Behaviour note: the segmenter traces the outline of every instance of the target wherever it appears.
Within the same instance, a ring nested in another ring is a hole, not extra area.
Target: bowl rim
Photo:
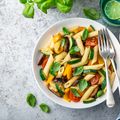
[[[47,31],[53,27],[58,24],[60,24],[66,21],[73,20],[77,20],[75,19],[82,20],[86,20],[90,22],[90,21],[96,23],[94,24],[99,24],[104,27],[106,27],[100,23],[90,19],[78,17],[73,17],[75,18],[67,18],[63,20],[57,22],[51,25],[45,30],[43,31],[41,35],[37,38],[37,42],[35,44],[32,56],[32,69],[34,77],[35,80],[40,90],[41,92],[42,90],[42,92],[46,97],[47,95],[47,99],[48,98],[55,103],[61,106],[73,109],[84,109],[93,107],[100,104],[104,102],[106,98],[106,95],[104,95],[105,97],[100,100],[102,101],[94,102],[94,104],[90,103],[89,106],[81,107],[77,107],[71,106],[67,104],[62,105],[64,104],[58,102],[47,94],[40,86],[36,77],[35,72],[34,63],[34,59],[36,48],[39,42],[42,37]],[[112,33],[116,39],[117,39],[113,33],[108,29],[108,31]],[[115,89],[113,92],[114,93],[117,89],[117,85]]]

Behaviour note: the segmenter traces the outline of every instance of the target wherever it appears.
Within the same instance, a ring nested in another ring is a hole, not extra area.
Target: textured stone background
[[[35,19],[28,19],[24,18],[21,14],[23,7],[22,3],[21,5],[18,0],[0,0],[0,120],[64,120],[62,119],[69,120],[115,120],[115,119],[120,111],[120,100],[118,97],[118,92],[115,93],[116,103],[115,107],[110,109],[106,107],[105,102],[95,107],[87,109],[81,110],[74,110],[62,107],[54,103],[44,96],[39,89],[33,77],[31,66],[31,61],[33,49],[37,41],[36,40],[46,28],[58,21],[62,20],[66,18],[75,17],[84,17],[82,13],[82,7],[89,6],[87,5],[98,7],[98,0],[75,0],[75,2],[72,11],[68,14],[62,14],[54,9],[49,10],[48,14],[46,15],[36,9],[35,14]],[[38,100],[38,104],[42,102],[46,103],[50,106],[51,110],[51,114],[46,114],[40,111],[38,107],[33,108],[33,109],[28,106],[25,100],[26,94],[30,92],[35,94]],[[118,37],[118,33],[120,33],[120,28],[116,28],[108,26],[113,33]],[[107,25],[101,20],[99,20],[100,23]]]

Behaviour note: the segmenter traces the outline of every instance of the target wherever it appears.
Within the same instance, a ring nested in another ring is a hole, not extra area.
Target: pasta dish
[[[68,28],[64,27],[63,26],[62,31],[51,36],[48,46],[44,48],[40,48],[40,52],[41,54],[37,64],[38,64],[40,70],[39,72],[41,80],[42,80],[51,92],[69,102],[78,102],[89,103],[93,102],[98,98],[105,94],[106,90],[106,79],[105,75],[106,73],[104,67],[104,62],[102,58],[99,53],[98,44],[98,31],[91,25],[87,27],[81,26],[76,26]],[[109,75],[111,86],[112,86],[115,76],[115,74],[110,60],[108,59],[107,64],[108,62],[108,67]]]

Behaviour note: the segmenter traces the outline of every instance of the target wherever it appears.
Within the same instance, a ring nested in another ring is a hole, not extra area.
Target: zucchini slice
[[[83,101],[83,103],[87,103],[85,104],[90,103],[91,103],[95,101],[95,98],[89,98]]]
[[[85,74],[92,73],[96,73],[97,71],[98,70],[88,69],[87,70],[83,70],[84,75]]]
[[[94,56],[94,50],[91,48],[90,50],[89,59],[92,60]]]
[[[40,72],[40,76],[43,81],[46,80],[46,77],[42,69],[40,69],[39,74]]]
[[[66,63],[70,64],[74,64],[80,62],[80,59],[78,58],[74,58],[72,59]]]

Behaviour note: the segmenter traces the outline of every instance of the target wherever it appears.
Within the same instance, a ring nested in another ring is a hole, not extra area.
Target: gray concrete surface
[[[22,13],[23,5],[19,3],[19,0],[0,0],[0,120],[115,120],[117,116],[120,111],[120,100],[118,96],[118,92],[115,93],[116,104],[114,108],[106,108],[105,102],[95,107],[87,109],[81,110],[75,110],[62,107],[54,103],[41,93],[34,79],[31,67],[33,49],[37,41],[37,39],[45,29],[56,22],[67,18],[76,17],[86,17],[82,13],[82,8],[89,5],[98,8],[98,0],[75,0],[75,2],[72,11],[68,14],[60,14],[57,10],[53,9],[49,10],[47,15],[44,14],[37,9],[35,11],[35,15],[34,19],[28,19],[24,18],[21,14]],[[49,114],[44,113],[40,110],[38,106],[34,108],[30,108],[26,103],[26,95],[30,92],[35,94],[37,98],[39,104],[43,102],[47,103],[51,109],[51,113]],[[120,28],[111,27],[106,24],[101,20],[97,21],[104,24],[118,37],[118,33],[120,33]]]

